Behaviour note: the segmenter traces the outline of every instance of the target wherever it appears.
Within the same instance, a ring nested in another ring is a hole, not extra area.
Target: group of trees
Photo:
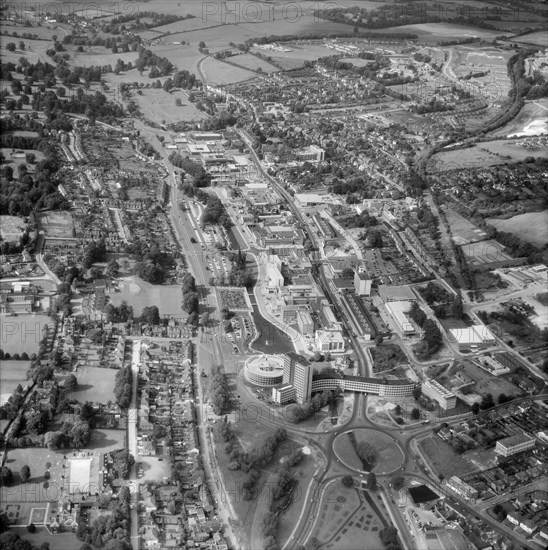
[[[34,175],[28,173],[26,165],[22,164],[18,170],[18,179],[14,180],[14,170],[9,164],[3,165],[0,171],[0,214],[9,215],[28,216],[33,210],[46,209],[56,210],[69,208],[69,204],[57,190],[58,180],[57,172],[60,166],[56,154],[46,140],[42,140],[35,145],[47,158],[35,164]],[[3,145],[9,136],[2,136],[0,145]]]
[[[156,78],[169,75],[174,70],[174,66],[167,58],[159,56],[147,49],[143,49],[139,52],[139,56],[135,63],[135,67],[142,72],[146,67],[150,67],[149,78]]]
[[[414,302],[408,314],[411,319],[417,323],[424,331],[424,335],[422,340],[415,348],[415,354],[422,360],[426,359],[438,351],[442,347],[443,343],[442,335],[435,321],[428,319],[424,311]]]
[[[135,273],[142,279],[153,284],[162,284],[165,279],[165,271],[161,264],[150,261],[144,262],[137,262],[134,267],[135,269]]]
[[[114,451],[110,453],[110,457],[113,461],[112,468],[116,479],[127,480],[129,476],[131,468],[135,463],[135,459],[131,453],[126,449],[119,449],[121,450]]]
[[[64,422],[60,430],[47,432],[45,435],[44,442],[50,449],[55,450],[70,448],[76,448],[78,449],[85,448],[91,436],[91,430],[89,422],[79,417],[74,422]]]
[[[112,512],[110,515],[101,515],[94,520],[91,525],[84,522],[79,522],[76,536],[87,544],[99,549],[110,550],[131,550],[130,537],[130,506],[131,496],[129,487],[123,486],[119,491],[116,499],[111,501],[110,507]]]
[[[160,325],[160,316],[158,307],[154,305],[155,306],[145,306],[142,311],[141,320],[146,323],[152,325]]]
[[[386,550],[401,550],[400,541],[398,535],[398,530],[393,526],[387,526],[379,531],[379,535],[383,544],[386,548]]]
[[[102,262],[106,260],[107,251],[105,242],[102,238],[100,241],[95,242],[91,242],[87,244],[84,250],[82,258],[82,265],[85,269],[89,269],[94,263],[98,262]]]
[[[228,256],[231,263],[231,269],[224,282],[230,286],[245,287],[251,287],[254,283],[254,278],[252,273],[247,266],[247,257],[245,253],[240,250],[239,251]]]
[[[289,419],[293,422],[298,423],[308,419],[328,404],[334,399],[336,399],[336,394],[331,391],[325,391],[320,393],[315,394],[309,402],[303,405],[296,405],[291,408]]]
[[[134,314],[132,305],[130,307],[124,299],[119,306],[115,306],[112,304],[108,304],[105,309],[106,321],[109,323],[113,323],[126,322],[132,319]]]
[[[8,526],[7,521],[2,521],[0,524],[6,526],[5,529],[0,529],[0,548],[3,550],[50,550],[50,545],[48,542],[44,542],[39,546],[35,546],[30,542],[21,538],[17,533],[10,531],[3,532]],[[33,524],[29,524],[29,527],[33,526],[34,530],[32,528],[28,531],[32,532],[37,529]]]
[[[131,403],[132,393],[132,371],[130,366],[125,366],[116,373],[114,392],[117,403],[121,409],[127,409]]]
[[[209,401],[216,415],[226,414],[230,410],[231,404],[231,398],[228,383],[226,377],[222,372],[219,366],[212,375],[210,379],[209,392],[210,397]]]
[[[194,277],[190,273],[186,273],[183,278],[181,289],[182,295],[182,308],[189,314],[188,323],[197,327],[199,321],[198,317],[199,299]]]
[[[186,194],[190,196],[195,195],[192,193],[193,187],[205,187],[209,185],[211,178],[207,172],[201,164],[189,158],[188,156],[184,157],[176,152],[170,154],[168,160],[175,166],[180,168],[193,177],[193,181],[192,184],[183,184],[183,189]]]

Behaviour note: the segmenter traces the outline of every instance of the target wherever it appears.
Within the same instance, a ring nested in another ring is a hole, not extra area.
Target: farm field
[[[511,233],[532,244],[539,246],[543,246],[548,240],[548,209],[541,212],[534,212],[522,214],[506,219],[502,219],[490,218],[486,220],[489,224],[494,226],[498,230]]]
[[[458,245],[467,244],[471,242],[476,242],[485,239],[486,233],[467,220],[458,213],[444,205],[441,208],[445,214],[449,225],[451,229],[454,242]]]
[[[459,455],[446,443],[436,436],[429,436],[420,440],[419,445],[423,455],[427,458],[429,464],[436,475],[443,474],[447,479],[453,476],[460,476],[470,472],[471,468],[471,464],[466,459]]]
[[[546,121],[546,117],[548,113],[548,99],[545,98],[526,102],[516,117],[503,127],[493,131],[489,136],[506,138],[508,136],[526,137],[535,135],[548,134],[548,126]]]
[[[171,314],[177,314],[182,317],[186,316],[181,307],[181,302],[182,298],[180,286],[176,285],[153,285],[135,276],[131,276],[119,280],[118,284],[121,292],[111,292],[109,295],[110,303],[118,307],[124,299],[133,308],[136,316],[140,315],[143,308],[152,304],[158,305],[160,316]]]
[[[408,33],[418,34],[418,42],[432,42],[430,43],[445,41],[452,39],[459,39],[475,37],[491,40],[500,35],[500,31],[484,29],[449,23],[420,23],[382,29],[382,33],[393,33],[395,34]]]
[[[7,360],[3,359],[0,363],[0,405],[5,403],[20,383],[23,387],[27,384],[27,371],[30,366],[30,361],[12,360]]]
[[[321,544],[320,548],[332,550],[354,550],[358,548],[365,550],[376,550],[383,547],[378,533],[383,527],[383,521],[365,497],[365,492],[355,488],[346,488],[341,483],[339,478],[329,484],[323,494],[322,504],[317,517],[313,533],[314,537]],[[381,508],[380,495],[372,493],[367,496]]]
[[[0,316],[0,330],[1,338],[0,349],[12,355],[16,353],[21,354],[25,352],[29,355],[38,352],[39,343],[43,336],[43,330],[44,326],[48,325],[53,329],[53,324],[50,318],[45,315],[38,315],[28,314],[30,315]]]
[[[278,69],[268,62],[256,57],[251,54],[240,54],[240,55],[229,57],[228,61],[237,65],[245,69],[248,69],[254,71],[261,69],[263,73],[270,74],[270,73],[278,71]]]
[[[77,400],[82,403],[89,401],[105,403],[109,401],[115,401],[114,391],[114,381],[117,370],[108,368],[103,368],[84,366],[80,366],[75,374],[78,381],[78,385],[75,390],[70,392],[71,398]]]

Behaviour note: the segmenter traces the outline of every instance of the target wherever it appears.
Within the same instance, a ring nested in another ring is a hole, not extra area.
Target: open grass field
[[[461,215],[450,208],[442,206],[444,212],[451,230],[454,242],[458,245],[466,244],[482,240],[486,237],[486,233],[474,225]]]
[[[23,539],[30,542],[35,547],[39,548],[42,543],[47,542],[49,543],[51,549],[60,550],[73,550],[81,546],[82,542],[78,540],[75,533],[65,533],[52,535],[43,527],[37,526],[36,532],[31,534],[27,531],[26,527],[11,528],[10,530],[18,534]]]
[[[358,456],[350,439],[347,433],[343,433],[336,437],[334,441],[333,448],[336,455],[344,464],[353,469],[362,471],[363,467],[362,462]]]
[[[42,340],[44,326],[48,325],[53,329],[53,324],[50,318],[45,315],[36,315],[30,314],[28,315],[0,316],[0,320],[0,349],[12,355],[16,353],[21,354],[25,351],[29,356],[37,352],[41,338]]]
[[[516,117],[503,127],[493,131],[489,136],[498,137],[503,137],[512,136],[525,137],[533,135],[548,134],[548,127],[546,121],[546,117],[548,114],[548,99],[544,98],[538,100],[526,102]]]
[[[480,143],[471,147],[464,149],[457,149],[435,154],[429,162],[429,169],[436,172],[450,171],[450,170],[482,167],[497,166],[504,162],[518,162],[523,160],[528,157],[545,157],[548,153],[548,146],[540,144],[536,147],[531,140],[526,140],[521,138],[510,140],[498,140]]]
[[[461,248],[470,267],[477,267],[492,263],[504,261],[511,259],[511,256],[504,252],[504,247],[494,240],[481,241],[483,242],[466,244]]]
[[[453,450],[451,446],[446,443],[436,436],[430,436],[420,440],[419,445],[423,455],[427,458],[429,464],[436,475],[442,473],[446,478],[463,475],[470,472],[471,468],[471,464],[463,457],[459,455]]]
[[[468,361],[462,363],[462,369],[466,375],[473,379],[475,383],[472,387],[473,391],[480,395],[484,395],[489,392],[492,393],[496,401],[501,393],[508,395],[520,395],[521,391],[512,383],[503,377],[493,377],[486,371]]]
[[[404,458],[403,454],[397,443],[389,436],[379,431],[363,429],[354,430],[354,434],[356,438],[358,445],[362,442],[367,442],[374,448],[377,454],[377,460],[375,465],[372,470],[378,475],[391,472],[402,466]]]
[[[548,209],[541,212],[534,212],[522,214],[506,219],[500,219],[492,218],[485,220],[498,230],[511,233],[532,244],[539,246],[543,246],[548,240]]]
[[[280,51],[272,51],[252,48],[252,51],[256,51],[269,56],[274,61],[286,70],[302,67],[306,61],[311,61],[330,55],[330,51],[321,44],[315,43],[284,43],[283,46],[290,49],[290,52]]]
[[[185,315],[181,308],[182,295],[179,285],[153,285],[135,276],[123,278],[119,282],[120,292],[112,293],[109,294],[110,301],[114,306],[119,306],[124,299],[133,307],[135,315],[140,315],[143,308],[152,304],[158,305],[160,316],[171,314],[176,314]]]
[[[313,531],[313,537],[322,545],[318,547],[327,550],[354,550],[358,548],[365,550],[377,550],[384,547],[378,534],[383,527],[383,523],[369,502],[365,497],[364,492],[356,488],[347,488],[343,486],[339,479],[335,479],[326,486],[321,499],[322,503]],[[381,502],[374,498],[381,495],[370,494],[370,499],[377,500],[378,506],[381,510]]]
[[[0,363],[0,405],[6,402],[15,389],[20,384],[24,387],[27,383],[27,371],[30,366],[30,361],[10,360],[2,360]]]
[[[139,106],[140,110],[145,118],[157,123],[170,122],[174,122],[180,119],[189,120],[199,120],[205,117],[204,113],[198,110],[195,105],[188,100],[188,96],[183,92],[178,92],[168,93],[161,88],[157,89],[141,89],[142,95],[134,93],[132,97]],[[176,98],[181,99],[181,106],[176,105]]]
[[[251,54],[241,54],[236,56],[230,57],[228,60],[242,68],[247,69],[254,71],[261,69],[263,73],[269,74],[280,70],[271,64]]]
[[[78,385],[74,390],[70,392],[70,398],[75,399],[82,403],[88,401],[106,403],[109,401],[115,401],[114,391],[114,384],[115,376],[117,371],[113,369],[83,366],[80,366],[75,374],[78,381]]]
[[[207,82],[212,82],[216,84],[231,84],[252,79],[258,76],[255,72],[234,66],[215,59],[210,57],[203,62],[201,66],[203,74]]]

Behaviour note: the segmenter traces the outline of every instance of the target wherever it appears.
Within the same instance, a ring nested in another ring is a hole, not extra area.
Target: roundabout
[[[390,474],[400,469],[404,464],[405,458],[404,453],[397,441],[389,435],[374,429],[360,428],[346,431],[336,436],[333,442],[333,451],[340,462],[350,469],[359,473],[366,473],[373,472],[378,475],[383,475]],[[372,450],[375,457],[374,464],[368,470],[358,455],[358,449],[362,443],[369,445]]]

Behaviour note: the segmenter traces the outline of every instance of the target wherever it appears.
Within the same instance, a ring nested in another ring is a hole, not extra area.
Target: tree
[[[416,420],[420,419],[421,415],[420,409],[416,408],[413,408],[411,414],[411,418],[415,420]]]
[[[114,261],[116,260],[112,260],[107,263],[106,271],[107,275],[113,278],[115,278],[118,276],[120,267],[119,266],[118,262]]]
[[[362,441],[357,448],[357,453],[361,460],[364,461],[371,466],[375,465],[376,459],[376,452],[374,448],[368,442]]]
[[[199,305],[199,301],[197,292],[188,292],[183,297],[183,301],[182,306],[184,310],[189,314],[194,313],[192,312],[197,312]]]
[[[12,42],[6,44],[6,49],[11,52],[14,52],[16,49],[16,44]]]
[[[25,483],[30,479],[31,475],[30,468],[28,465],[25,465],[21,467],[20,472],[20,477],[22,482]]]
[[[495,404],[493,395],[490,393],[486,393],[488,394],[484,395],[480,403],[480,409],[485,410],[493,407]]]
[[[10,486],[13,481],[13,474],[10,468],[5,466],[3,466],[0,470],[0,487],[3,487]]]
[[[398,474],[392,478],[392,487],[393,487],[395,491],[397,491],[401,490],[404,486],[405,480],[403,476]]]
[[[479,402],[474,402],[472,406],[472,410],[473,414],[477,415],[480,409],[480,406]]]
[[[160,322],[160,318],[159,311],[157,306],[147,306],[142,310],[142,314],[141,316],[142,320],[149,324],[154,325],[158,325]]]
[[[369,472],[367,479],[367,485],[369,490],[374,492],[377,488],[377,481],[376,476],[374,472]]]
[[[77,379],[75,375],[71,373],[66,378],[64,384],[65,388],[69,389],[73,389],[77,387],[78,383]]]
[[[421,387],[419,386],[417,386],[413,389],[412,394],[415,400],[418,400],[420,397],[422,393]]]
[[[398,404],[394,409],[394,413],[399,416],[401,416],[402,412],[402,408],[401,405]]]
[[[27,531],[30,533],[32,533],[36,532],[36,527],[34,523],[30,523],[27,527]]]
[[[0,534],[8,530],[9,528],[9,520],[7,516],[4,512],[0,512]]]
[[[353,477],[350,475],[344,475],[341,480],[342,484],[346,487],[352,487],[354,482]]]
[[[199,44],[199,48],[204,49],[202,48],[206,48],[206,43],[204,41],[200,41]]]

